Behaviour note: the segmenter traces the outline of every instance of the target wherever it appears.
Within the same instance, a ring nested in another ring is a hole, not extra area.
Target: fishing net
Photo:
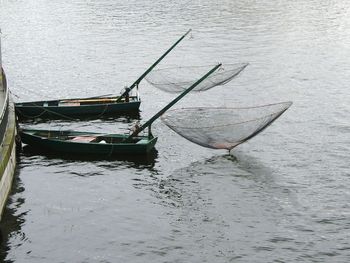
[[[193,66],[189,67],[181,67],[167,68],[155,70],[151,71],[145,78],[149,83],[157,88],[170,93],[179,93],[185,90],[201,77],[207,73],[209,66]],[[237,76],[249,65],[246,63],[241,63],[239,64],[231,64],[223,65],[219,68],[207,78],[201,82],[198,86],[193,89],[193,91],[204,91],[219,85],[223,85],[227,83]]]
[[[172,110],[162,116],[162,121],[169,127],[177,133],[192,142],[208,148],[219,149],[225,149],[229,150],[246,141],[253,137],[262,131],[286,111],[292,104],[292,102],[281,102],[283,103],[271,104],[262,106],[241,108],[205,108],[201,107],[197,108],[185,108]]]

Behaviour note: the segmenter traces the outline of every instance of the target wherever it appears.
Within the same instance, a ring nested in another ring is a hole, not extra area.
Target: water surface
[[[260,135],[231,152],[209,150],[193,144],[178,136],[159,121],[153,124],[153,131],[159,138],[155,153],[147,158],[97,159],[54,155],[40,155],[27,149],[19,157],[15,183],[2,224],[4,240],[1,247],[1,256],[4,262],[336,262],[348,262],[350,258],[350,171],[348,166],[350,154],[350,90],[350,7],[347,1],[190,1],[111,1],[1,0],[0,21],[3,43],[3,61],[11,90],[16,101],[89,96],[119,92],[125,85],[129,85],[174,42],[191,27],[194,32],[162,62],[162,66],[250,62],[242,75],[226,86],[184,98],[177,106],[252,106],[291,100],[295,103],[282,117]],[[71,129],[106,132],[122,132],[132,125],[133,118],[122,117],[80,122],[60,121],[27,123],[26,127]],[[144,82],[140,88],[142,99],[140,118],[146,120],[172,99],[173,95],[156,90]]]

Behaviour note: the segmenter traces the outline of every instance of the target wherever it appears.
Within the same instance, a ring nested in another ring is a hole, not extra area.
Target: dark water
[[[119,92],[122,87],[130,84],[165,50],[190,27],[194,30],[192,36],[186,40],[164,61],[163,65],[202,65],[220,62],[250,62],[243,74],[227,86],[185,98],[176,106],[244,106],[292,100],[294,104],[279,120],[257,137],[233,151],[231,156],[224,152],[201,148],[179,137],[160,122],[154,124],[153,131],[159,138],[155,153],[149,157],[105,160],[83,159],[78,156],[39,155],[27,149],[19,157],[16,179],[2,225],[4,240],[1,246],[1,258],[8,262],[350,262],[350,122],[350,6],[348,1],[287,1],[136,1],[88,0],[84,1],[2,0],[0,7],[4,64],[12,92],[17,101],[34,100],[48,98],[89,96]],[[27,127],[63,128],[107,132],[125,131],[134,120],[125,117],[83,122],[56,121],[44,123],[28,123]],[[142,99],[140,118],[144,121],[174,97],[142,83],[141,91]]]

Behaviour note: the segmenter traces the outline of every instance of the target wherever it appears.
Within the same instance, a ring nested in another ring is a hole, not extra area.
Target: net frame
[[[207,69],[214,65],[207,65],[205,66],[191,66],[171,67],[163,68],[151,71],[145,78],[148,83],[153,86],[159,89],[169,93],[179,93],[183,91],[192,84],[198,79],[205,73]],[[192,92],[198,91],[204,91],[220,85],[224,85],[232,80],[240,74],[250,63],[235,63],[233,64],[224,64],[211,75],[195,88]]]
[[[288,109],[292,104],[292,102],[289,101],[283,102],[250,107],[196,107],[175,109],[170,111],[165,115],[160,118],[169,128],[188,140],[201,146],[213,149],[225,149],[230,150],[254,137],[268,127]],[[280,106],[281,108],[268,114],[264,114],[257,118],[252,118],[248,120],[218,125],[203,125],[195,127],[187,125],[188,126],[182,126],[175,124],[175,121],[170,121],[171,115],[179,115],[180,112],[189,111],[198,112],[227,110],[236,111],[258,109],[269,107],[273,107],[276,106]],[[211,129],[213,130],[223,128],[231,129],[243,125],[259,121],[261,121],[257,128],[239,140],[230,142],[227,138],[220,139],[216,138],[211,138],[210,132],[206,133],[205,131]],[[201,132],[195,133],[199,136],[195,137],[191,136],[196,130]],[[205,141],[198,139],[202,137],[206,139]],[[223,142],[216,142],[221,140]]]

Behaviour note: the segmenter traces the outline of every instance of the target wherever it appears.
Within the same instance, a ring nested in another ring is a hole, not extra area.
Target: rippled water
[[[19,156],[17,175],[2,225],[3,239],[0,258],[8,262],[350,262],[350,126],[349,122],[350,106],[350,7],[347,1],[284,0],[278,1],[148,1],[79,0],[75,1],[15,0],[1,0],[0,8],[4,65],[12,92],[17,101],[64,97],[91,96],[118,92],[122,87],[131,83],[179,37],[191,27],[194,32],[161,65],[202,65],[220,62],[250,62],[243,74],[226,86],[184,98],[177,106],[246,106],[290,100],[295,103],[281,118],[259,136],[240,146],[230,154],[202,148],[179,137],[160,122],[154,124],[153,131],[159,138],[154,155],[143,158],[110,160],[51,155],[41,156],[27,149]],[[42,123],[26,123],[27,127],[67,128],[108,132],[126,130],[134,120],[128,117],[82,122],[57,121]],[[142,83],[141,91],[142,99],[140,118],[144,121],[174,97]]]

